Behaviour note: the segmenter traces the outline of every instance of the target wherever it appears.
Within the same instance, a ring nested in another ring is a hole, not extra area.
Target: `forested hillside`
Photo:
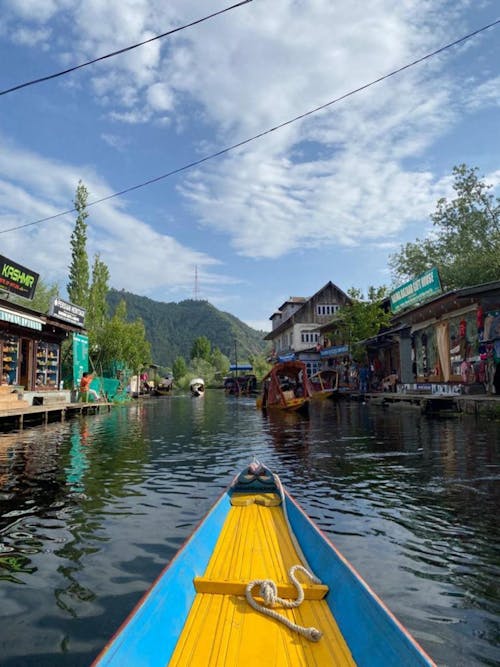
[[[113,289],[108,292],[108,303],[112,314],[120,300],[125,300],[127,307],[127,319],[133,320],[139,317],[143,320],[146,330],[146,336],[151,345],[153,361],[162,366],[171,367],[174,360],[181,355],[188,361],[194,340],[200,336],[205,336],[211,343],[213,347],[218,347],[234,364],[235,350],[235,341],[238,361],[246,360],[249,354],[261,354],[266,348],[266,343],[263,339],[265,333],[251,328],[232,315],[217,309],[206,301],[198,300],[187,300],[177,303],[173,302],[169,303],[155,301],[148,298]]]

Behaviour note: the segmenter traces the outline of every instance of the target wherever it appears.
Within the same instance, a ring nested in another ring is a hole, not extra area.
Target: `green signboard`
[[[89,361],[89,349],[88,338],[86,335],[78,334],[73,334],[73,380],[74,386],[78,386],[78,385],[83,373],[88,371]]]
[[[433,296],[442,292],[439,276],[437,268],[433,268],[401,286],[391,293],[390,297],[391,311],[396,313],[404,309],[426,300]]]

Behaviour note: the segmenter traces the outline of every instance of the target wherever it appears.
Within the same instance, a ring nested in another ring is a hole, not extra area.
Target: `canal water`
[[[355,402],[327,402],[315,404],[308,419],[296,416],[263,416],[251,399],[238,399],[213,390],[201,400],[179,395],[141,401],[97,415],[81,417],[0,437],[0,664],[4,667],[72,667],[87,666],[238,471],[255,456],[278,472],[287,488],[440,666],[500,665],[499,515],[500,505],[499,421],[457,415],[425,416],[414,408],[372,406]]]

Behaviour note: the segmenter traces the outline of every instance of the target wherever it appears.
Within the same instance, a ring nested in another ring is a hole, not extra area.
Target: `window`
[[[307,361],[306,363],[307,373],[308,377],[310,377],[321,369],[321,362],[319,361]]]
[[[301,334],[301,342],[306,343],[317,343],[319,339],[319,333],[315,332],[307,331],[303,331]]]
[[[316,308],[316,311],[319,316],[332,315],[336,313],[339,309],[340,306],[336,304],[318,304]]]

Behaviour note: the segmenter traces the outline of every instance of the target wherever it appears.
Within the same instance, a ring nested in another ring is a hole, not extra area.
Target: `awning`
[[[320,357],[330,357],[343,356],[349,353],[349,345],[343,345],[341,346],[334,346],[326,348],[320,350]]]
[[[2,320],[16,325],[41,331],[44,321],[38,318],[4,308],[0,308],[0,320]]]

